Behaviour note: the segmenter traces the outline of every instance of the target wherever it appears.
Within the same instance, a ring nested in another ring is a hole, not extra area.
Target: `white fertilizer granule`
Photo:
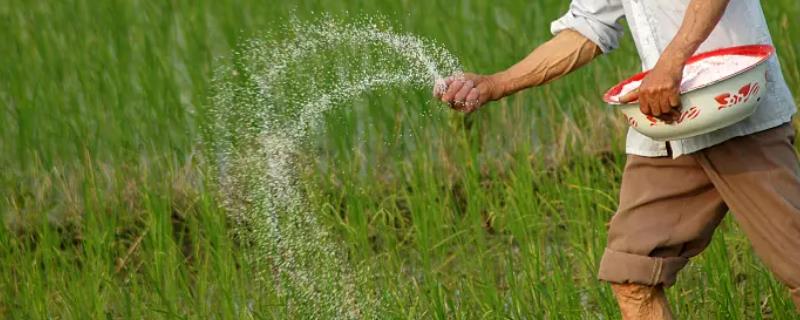
[[[683,78],[681,84],[681,94],[688,91],[720,79],[728,77],[756,64],[762,59],[760,57],[756,57],[740,55],[725,55],[723,56],[715,56],[693,62],[686,65],[683,71]],[[619,94],[611,99],[619,102],[619,98],[636,89],[641,85],[641,80],[637,80],[629,83],[623,86]]]

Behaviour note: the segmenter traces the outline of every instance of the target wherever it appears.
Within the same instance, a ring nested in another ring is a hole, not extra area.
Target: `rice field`
[[[250,261],[246,242],[238,236],[216,193],[213,162],[206,151],[203,126],[209,122],[214,70],[231,63],[234,53],[245,41],[268,34],[280,38],[290,20],[310,21],[324,14],[342,22],[377,16],[395,30],[428,39],[456,55],[467,71],[490,73],[513,64],[549,37],[549,23],[565,11],[568,2],[551,0],[305,1],[184,1],[38,1],[0,0],[0,215],[0,318],[19,319],[171,318],[260,319],[302,318],[272,282],[258,281],[260,269]],[[315,155],[303,155],[303,188],[320,220],[347,255],[350,264],[369,271],[369,281],[381,300],[380,319],[616,319],[619,315],[609,287],[594,278],[605,243],[605,224],[614,212],[624,156],[625,122],[601,102],[600,93],[640,67],[631,38],[627,35],[620,49],[555,83],[521,93],[468,116],[453,113],[431,99],[429,89],[387,88],[358,97],[325,114],[324,127],[312,138]],[[676,314],[683,319],[797,319],[787,291],[766,270],[733,220],[727,217],[707,251],[691,262],[668,293]],[[789,0],[762,2],[787,80],[800,103],[800,2]]]

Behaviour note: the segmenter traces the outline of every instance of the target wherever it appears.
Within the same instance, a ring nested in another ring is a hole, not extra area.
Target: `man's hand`
[[[720,20],[731,0],[691,0],[688,6],[680,28],[675,36],[663,52],[656,65],[643,80],[639,89],[621,98],[621,102],[626,103],[639,100],[641,112],[647,115],[652,115],[669,122],[678,118],[680,106],[680,84],[685,63],[690,57],[708,37]]]
[[[678,61],[670,66],[658,65],[645,76],[639,88],[631,92],[620,98],[620,102],[625,103],[629,103],[638,100],[640,106],[640,110],[643,114],[657,117],[667,122],[671,122],[677,120],[680,115],[681,102],[680,99],[680,85],[682,78],[682,73],[683,67],[682,62]]]
[[[434,89],[434,96],[446,103],[455,110],[467,113],[473,112],[488,102],[496,100],[502,97],[503,95],[496,79],[492,76],[487,76],[467,73],[459,76],[452,76],[443,80],[443,83],[437,83]]]

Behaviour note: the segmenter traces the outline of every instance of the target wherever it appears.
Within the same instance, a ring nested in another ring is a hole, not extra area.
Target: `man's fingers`
[[[663,114],[665,113],[663,107],[663,101],[658,93],[651,93],[648,100],[650,107],[651,112],[654,116],[659,117]]]
[[[651,112],[656,116],[666,122],[671,123],[678,120],[680,116],[680,100],[679,95],[676,95],[670,92],[664,92],[657,97],[650,100],[649,99]]]
[[[678,94],[671,94],[669,98],[669,104],[672,108],[679,109],[681,106],[681,102],[680,95]]]
[[[658,101],[661,112],[663,115],[667,115],[671,114],[672,109],[670,101],[670,98],[666,95],[662,95],[662,97]]]
[[[478,89],[476,88],[472,88],[469,93],[466,97],[465,100],[467,104],[475,104],[479,103],[480,93]]]
[[[668,120],[669,121],[673,120],[675,114],[673,109],[667,106],[666,111],[662,105],[662,107],[661,111],[662,111],[661,117]],[[678,120],[676,119],[674,119],[674,120]]]
[[[619,102],[622,103],[629,103],[635,101],[639,99],[639,89],[637,88],[630,92],[619,98]]]
[[[682,108],[682,103],[680,98],[680,94],[675,94],[670,96],[669,103],[672,109],[673,117],[674,120],[676,121],[680,119]]]
[[[479,92],[480,91],[476,88],[472,88],[469,92],[465,98],[465,106],[464,111],[469,113],[475,110],[480,107]]]
[[[648,104],[644,100],[640,100],[639,102],[640,106],[640,112],[645,115],[651,115],[651,112]]]
[[[470,91],[474,88],[474,84],[473,81],[466,81],[459,92],[455,95],[454,99],[455,103],[464,103],[466,98]]]
[[[455,96],[461,89],[465,83],[464,81],[459,80],[455,80],[449,84],[446,92],[441,98],[443,102],[450,103],[452,102]]]
[[[645,110],[647,110],[646,115],[652,115],[658,117],[661,113],[660,108],[657,103],[658,102],[654,100],[652,96],[648,95],[643,95],[639,97],[639,101],[640,105],[643,105]]]
[[[669,112],[669,108],[668,107],[665,100],[659,95],[655,95],[657,96],[653,97],[649,100],[650,104],[650,109],[654,116],[658,117]],[[666,108],[664,107],[667,106]]]
[[[662,117],[673,120],[677,121],[679,116],[680,100],[679,94],[670,91],[662,93],[662,98],[659,99],[659,103],[662,113]]]
[[[641,95],[639,98],[638,102],[640,105],[640,110],[643,107],[646,112],[642,111],[647,115],[654,115],[654,109],[650,102],[650,100],[651,96],[647,95]]]
[[[434,84],[434,95],[442,101],[448,104],[453,109],[460,111],[469,113],[480,107],[486,100],[481,98],[483,87],[482,77],[470,74],[454,75],[444,79],[436,80]]]
[[[672,94],[674,95],[670,95],[669,102],[670,105],[672,109],[673,117],[673,118],[676,122],[680,117],[682,105],[681,101],[680,96],[679,94]]]
[[[661,113],[660,108],[654,105],[651,105],[648,109],[650,110],[650,114],[656,117],[660,117],[661,115]]]
[[[648,100],[646,96],[640,96],[640,89],[636,88],[619,99],[620,103],[628,103],[638,101],[640,108],[640,112],[646,115],[651,115],[652,113]]]
[[[669,104],[672,110],[673,115],[673,119],[677,121],[680,117],[680,113],[682,105],[681,104],[680,94],[671,94],[669,98]]]
[[[433,93],[434,97],[440,99],[444,102],[449,102],[442,98],[447,94],[447,93],[452,84],[457,81],[463,81],[463,79],[457,76],[449,76],[449,77],[437,79],[434,84]]]

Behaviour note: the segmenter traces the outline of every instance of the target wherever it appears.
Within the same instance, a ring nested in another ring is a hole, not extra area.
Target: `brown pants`
[[[673,159],[669,157],[650,158],[631,155],[627,161],[622,180],[619,209],[610,222],[607,248],[600,264],[599,279],[612,282],[670,286],[675,282],[677,273],[687,264],[688,259],[700,253],[709,244],[713,232],[730,208],[734,217],[751,242],[756,253],[783,283],[790,288],[795,303],[800,311],[800,168],[793,145],[795,132],[789,123],[751,135],[736,138],[693,154]]]

